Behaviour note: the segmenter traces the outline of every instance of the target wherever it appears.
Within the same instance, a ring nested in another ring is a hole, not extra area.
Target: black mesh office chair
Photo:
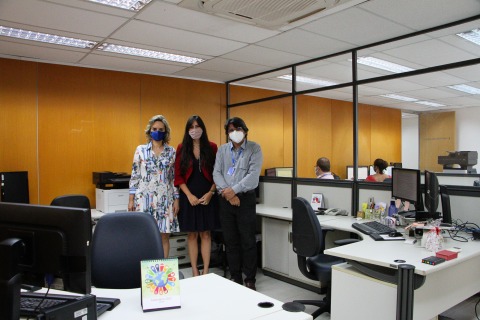
[[[92,260],[92,286],[103,288],[122,289],[137,288],[141,286],[140,263],[141,260],[150,259],[160,259],[164,257],[161,235],[155,220],[150,214],[138,212],[124,212],[122,213],[114,213],[105,215],[100,218],[93,233],[91,262]]]
[[[323,230],[318,219],[309,202],[303,198],[297,197],[292,200],[292,209],[293,213],[292,222],[292,235],[293,251],[297,254],[298,266],[302,274],[310,279],[320,281],[322,284],[327,286],[327,292],[326,297],[322,300],[295,300],[294,303],[306,305],[312,305],[320,307],[312,313],[314,319],[322,313],[330,311],[330,295],[331,269],[333,265],[344,262],[341,258],[323,254],[325,247],[325,238],[326,232],[333,229]],[[358,239],[345,239],[336,241],[333,243],[342,245],[359,241]]]
[[[90,205],[89,198],[84,195],[76,194],[71,194],[69,195],[65,195],[59,196],[53,199],[50,205],[53,206],[76,207],[74,208],[85,208],[90,209]]]

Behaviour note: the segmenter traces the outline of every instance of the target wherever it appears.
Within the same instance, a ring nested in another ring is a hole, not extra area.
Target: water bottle
[[[392,217],[397,214],[397,209],[395,204],[395,200],[393,198],[390,203],[390,205],[388,209],[388,216],[391,217]]]

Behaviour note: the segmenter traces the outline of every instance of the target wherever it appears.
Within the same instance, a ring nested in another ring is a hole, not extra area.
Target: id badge
[[[233,175],[235,171],[235,167],[230,167],[228,170],[227,174],[231,176],[232,175]]]

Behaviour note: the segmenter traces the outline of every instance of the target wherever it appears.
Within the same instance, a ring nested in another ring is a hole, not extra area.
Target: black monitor
[[[434,172],[428,171],[426,169],[424,174],[425,180],[425,197],[424,204],[428,213],[432,216],[437,212],[439,201],[439,185],[437,177]]]
[[[397,168],[393,167],[392,170],[392,197],[406,201],[416,204],[419,202],[420,182],[420,171],[415,169],[409,169]]]
[[[0,203],[0,262],[0,314],[8,315],[7,319],[19,318],[19,308],[20,286],[24,284],[35,286],[47,287],[53,282],[52,288],[81,293],[90,293],[91,289],[90,255],[91,229],[91,216],[90,209],[9,203]]]

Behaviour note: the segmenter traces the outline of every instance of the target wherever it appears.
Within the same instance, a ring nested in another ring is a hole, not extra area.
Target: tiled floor
[[[324,298],[323,296],[316,293],[287,283],[264,275],[260,268],[257,273],[256,284],[257,291],[283,302],[288,302],[293,300],[304,299],[306,300],[311,299],[315,300]],[[475,315],[475,304],[480,300],[480,295],[476,295],[465,301],[453,308],[443,313],[438,319],[441,320],[473,320],[478,319]],[[181,270],[185,277],[186,278],[191,277],[191,268],[182,268]],[[330,315],[328,314],[322,314],[314,320],[330,320]],[[211,272],[223,276],[223,270],[216,268],[212,268]],[[314,307],[307,306],[305,311],[309,313],[313,311]],[[480,313],[480,307],[478,312]]]

